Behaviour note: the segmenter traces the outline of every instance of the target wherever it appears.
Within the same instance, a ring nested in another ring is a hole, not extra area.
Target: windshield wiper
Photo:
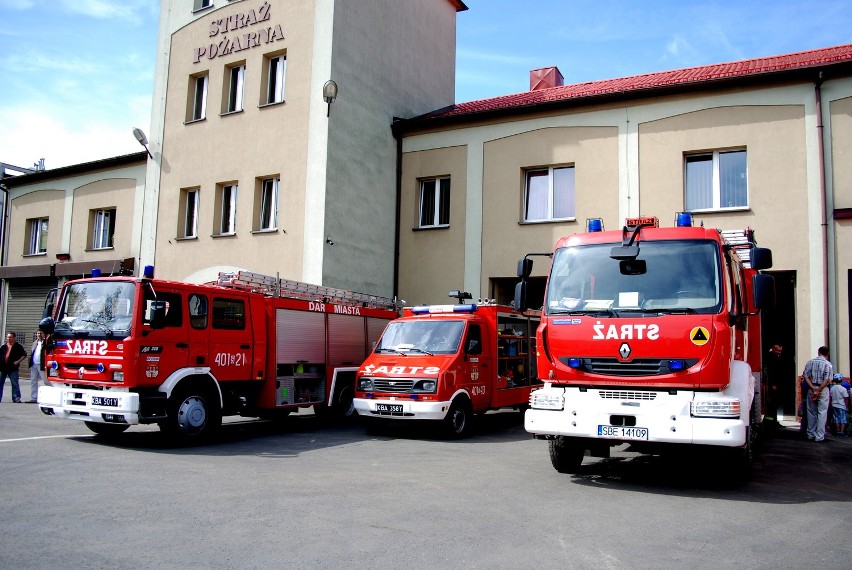
[[[87,319],[82,319],[82,322],[91,323],[96,325],[104,332],[111,337],[113,333],[112,329],[102,322],[97,320]]]
[[[573,309],[552,309],[549,314],[585,315],[595,315],[604,314],[610,317],[617,318],[619,317],[618,313],[611,308],[596,308],[592,309],[585,309],[581,310]]]

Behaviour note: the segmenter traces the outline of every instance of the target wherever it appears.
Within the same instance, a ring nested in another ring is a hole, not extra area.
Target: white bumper
[[[115,423],[135,425],[139,423],[139,395],[125,390],[100,390],[73,388],[63,385],[39,386],[38,395],[38,405],[43,412],[63,418],[100,423]],[[96,403],[96,398],[101,398],[100,402]],[[107,417],[113,418],[108,421]]]
[[[424,401],[405,399],[375,398],[371,399],[361,398],[354,398],[354,406],[359,416],[365,417],[410,420],[444,420],[452,402]],[[392,405],[402,405],[402,412],[377,411],[377,404]]]
[[[525,414],[525,430],[536,435],[551,435],[629,441],[637,431],[631,429],[628,437],[611,437],[599,435],[599,426],[628,425],[647,429],[647,438],[636,438],[649,442],[713,445],[717,446],[736,447],[745,445],[748,421],[748,402],[743,402],[740,418],[692,417],[690,403],[696,398],[708,398],[708,394],[689,391],[677,391],[674,395],[666,391],[653,392],[622,390],[600,390],[592,389],[582,392],[577,388],[546,387],[541,390],[556,391],[555,396],[564,396],[564,407],[560,410],[529,408]]]

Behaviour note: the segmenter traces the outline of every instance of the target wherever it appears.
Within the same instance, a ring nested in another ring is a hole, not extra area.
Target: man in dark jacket
[[[12,396],[13,402],[21,403],[21,394],[19,384],[19,367],[21,363],[27,356],[26,352],[22,345],[16,341],[16,335],[13,331],[6,334],[6,343],[0,347],[0,401],[2,401],[2,395],[7,376],[10,379],[12,387]]]

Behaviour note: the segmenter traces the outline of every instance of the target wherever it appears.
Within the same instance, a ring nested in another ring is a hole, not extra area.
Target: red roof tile
[[[724,63],[604,80],[562,86],[461,103],[423,115],[414,119],[435,119],[509,109],[618,93],[632,92],[736,78],[803,69],[838,63],[852,63],[852,44],[838,46],[775,56]]]

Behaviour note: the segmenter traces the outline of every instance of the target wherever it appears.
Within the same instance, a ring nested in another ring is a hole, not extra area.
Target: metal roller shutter
[[[291,363],[304,362],[314,364],[325,364],[325,313],[282,309],[277,309],[276,314],[276,359],[277,363]]]
[[[15,333],[18,341],[25,349],[29,355],[43,310],[45,298],[49,290],[55,287],[55,285],[36,285],[18,286],[10,284],[8,288],[7,309],[3,334],[4,342],[6,333],[11,332]],[[20,368],[21,378],[28,378],[28,368],[26,359]]]
[[[329,365],[334,366],[358,366],[365,360],[365,327],[364,318],[360,316],[336,314],[328,314],[329,330]]]

